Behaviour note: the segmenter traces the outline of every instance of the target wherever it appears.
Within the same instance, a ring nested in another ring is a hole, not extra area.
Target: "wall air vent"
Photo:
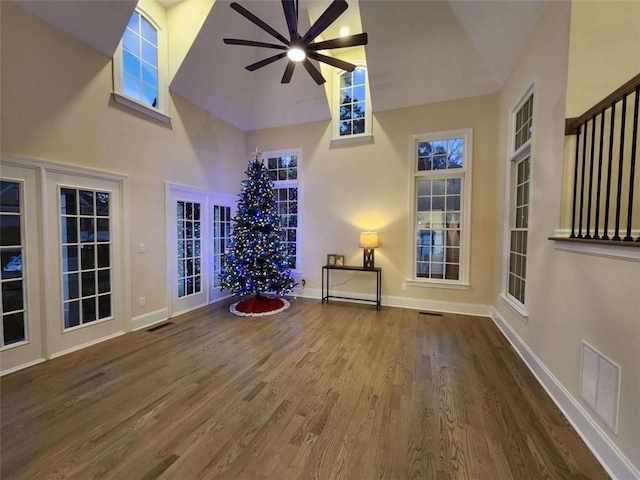
[[[618,412],[620,377],[620,367],[583,341],[582,344],[581,361],[580,384],[579,392],[580,396],[598,415],[609,428],[616,434],[618,425]]]

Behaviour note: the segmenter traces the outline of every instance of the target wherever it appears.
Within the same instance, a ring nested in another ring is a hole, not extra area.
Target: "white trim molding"
[[[154,311],[150,312],[137,316],[132,319],[132,331],[135,331],[147,328],[153,325],[164,322],[168,319],[168,308],[164,308]]]
[[[103,342],[109,340],[113,339],[125,334],[125,331],[120,331],[113,334],[108,335],[104,337],[79,345],[77,345],[71,348],[54,353],[49,356],[49,359],[57,358],[74,352]]]
[[[17,366],[6,370],[0,371],[0,377],[19,371],[38,364],[45,362],[47,360],[44,358],[39,358],[34,360]]]
[[[640,480],[640,472],[625,456],[591,417],[573,395],[572,396],[540,359],[528,346],[496,309],[491,307],[491,318],[557,406],[610,476],[616,480]]]
[[[591,243],[579,241],[573,241],[569,238],[570,230],[556,230],[553,237],[549,238],[554,242],[554,247],[556,250],[568,252],[602,257],[621,260],[627,260],[636,262],[640,262],[640,248],[637,247],[637,242],[632,246],[623,244],[632,242],[610,242],[610,244],[598,243]],[[632,231],[632,235],[635,239],[640,235],[639,231]]]

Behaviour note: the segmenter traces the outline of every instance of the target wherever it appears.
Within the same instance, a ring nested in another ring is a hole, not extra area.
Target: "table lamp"
[[[368,231],[360,233],[359,246],[364,249],[364,257],[363,268],[374,268],[374,249],[379,246],[378,232],[373,232]]]

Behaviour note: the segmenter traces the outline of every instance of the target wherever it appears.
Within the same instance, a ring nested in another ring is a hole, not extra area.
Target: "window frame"
[[[124,31],[122,36],[112,59],[113,69],[113,90],[112,95],[116,103],[123,105],[165,123],[169,123],[171,119],[169,115],[168,70],[168,40],[166,28],[144,8],[139,5],[135,8],[135,12],[142,16],[146,20],[155,28],[157,35],[158,65],[158,107],[154,108],[145,104],[138,100],[124,94],[123,85],[123,45]]]
[[[516,229],[515,222],[517,195],[517,169],[519,164],[527,159],[529,160],[527,228],[527,239],[525,247],[525,272],[527,268],[530,251],[532,196],[532,183],[534,164],[534,153],[533,142],[535,130],[537,108],[536,103],[535,86],[532,81],[510,110],[507,149],[507,165],[505,179],[505,198],[504,203],[506,207],[504,218],[503,251],[500,298],[503,302],[522,322],[527,323],[529,316],[526,309],[527,288],[528,284],[526,273],[524,279],[525,283],[524,290],[524,304],[509,293],[510,258],[511,250],[511,231]],[[516,130],[518,113],[531,98],[531,133],[526,141],[517,147]]]
[[[463,290],[468,290],[470,286],[470,279],[471,213],[473,146],[473,128],[421,134],[411,136],[411,153],[409,177],[409,203],[410,221],[408,227],[408,265],[406,283],[413,286],[417,286]],[[452,178],[461,178],[460,242],[459,273],[459,280],[423,278],[416,275],[417,249],[417,185],[419,180],[428,179],[449,179]],[[430,142],[454,139],[452,138],[463,138],[463,168],[423,171],[418,170],[418,163],[417,146],[419,142]]]
[[[291,269],[292,273],[297,275],[302,273],[302,252],[301,248],[302,218],[301,204],[302,186],[301,174],[302,156],[302,148],[292,148],[294,149],[275,150],[262,152],[262,157],[268,169],[268,158],[291,156],[295,155],[297,158],[296,162],[297,176],[296,180],[272,180],[275,190],[279,188],[297,188],[297,214],[296,237],[296,267]]]
[[[365,114],[364,118],[365,124],[365,132],[360,134],[340,135],[340,81],[342,75],[349,72],[337,69],[334,74],[333,78],[332,93],[332,146],[337,146],[346,144],[363,143],[369,142],[373,140],[372,125],[372,111],[370,91],[370,86],[367,66],[363,63],[355,62],[356,68],[364,70],[365,74]]]

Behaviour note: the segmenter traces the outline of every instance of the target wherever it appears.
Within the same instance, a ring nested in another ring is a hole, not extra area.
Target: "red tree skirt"
[[[276,314],[290,307],[289,301],[279,298],[254,297],[232,304],[229,310],[236,315],[241,316],[263,316]]]

